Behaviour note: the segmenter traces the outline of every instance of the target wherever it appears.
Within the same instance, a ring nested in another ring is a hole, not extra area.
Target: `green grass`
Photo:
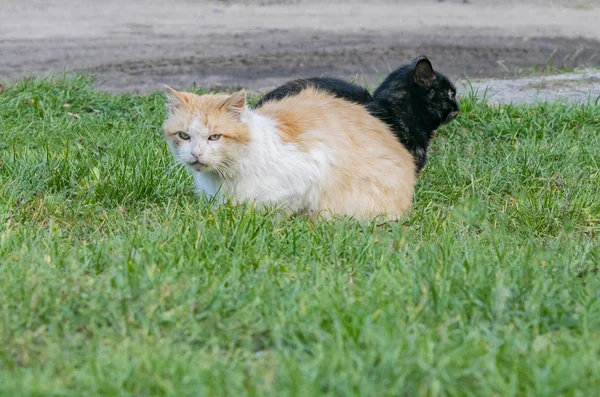
[[[242,207],[218,207],[193,196],[191,178],[173,164],[160,130],[165,111],[162,94],[114,96],[94,90],[88,77],[25,81],[7,88],[0,98],[0,396],[320,396],[593,396],[600,388],[600,105],[492,106],[464,97],[460,119],[440,130],[408,221],[379,227],[347,220],[313,223],[301,218],[284,218]]]

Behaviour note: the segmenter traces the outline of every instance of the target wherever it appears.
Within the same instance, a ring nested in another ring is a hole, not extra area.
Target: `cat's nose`
[[[191,153],[192,156],[197,159],[203,155],[203,152],[199,150],[193,150]]]

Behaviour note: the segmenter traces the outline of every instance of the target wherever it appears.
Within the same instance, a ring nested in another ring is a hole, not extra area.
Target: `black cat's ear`
[[[429,88],[433,86],[436,80],[436,76],[431,63],[425,55],[421,55],[413,61],[414,77],[415,83],[423,87]]]

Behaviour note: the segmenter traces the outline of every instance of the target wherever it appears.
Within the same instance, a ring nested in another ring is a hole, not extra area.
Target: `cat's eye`
[[[178,137],[183,140],[189,140],[190,138],[190,136],[186,133],[182,131],[181,131],[179,132],[178,133]]]
[[[449,97],[451,98],[455,98],[455,94],[456,95],[455,91],[451,90],[449,90]]]
[[[221,136],[221,134],[213,134],[208,137],[208,140],[213,141],[214,141],[218,140]]]

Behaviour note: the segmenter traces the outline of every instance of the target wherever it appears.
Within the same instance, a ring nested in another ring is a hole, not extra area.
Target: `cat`
[[[335,96],[353,102],[364,105],[372,101],[373,97],[369,91],[363,87],[345,81],[340,79],[328,77],[312,77],[314,78],[292,80],[274,89],[266,94],[258,101],[254,107],[255,109],[260,107],[265,103],[271,101],[278,101],[288,96],[292,96],[297,94],[308,87],[313,87],[321,90],[326,91]]]
[[[267,205],[275,205],[291,213],[304,213],[314,216],[349,216],[361,220],[371,220],[381,216],[389,220],[399,220],[406,215],[412,204],[415,181],[415,165],[409,152],[394,136],[387,125],[370,114],[364,107],[311,88],[306,88],[294,96],[263,104],[259,109],[250,109],[246,103],[245,90],[230,95],[218,94],[196,95],[166,87],[168,116],[163,125],[164,135],[177,162],[184,165],[194,175],[197,192],[211,196],[220,195],[235,202],[254,201]]]
[[[269,102],[296,95],[308,87],[328,92],[333,95],[365,106],[371,114],[383,121],[390,127],[399,140],[412,154],[416,167],[416,172],[420,173],[426,165],[428,148],[434,136],[434,131],[441,125],[448,123],[457,117],[460,109],[456,97],[456,88],[449,79],[439,72],[435,72],[429,59],[422,54],[410,64],[402,66],[391,73],[374,92],[372,97],[367,90],[355,84],[327,77],[293,80],[267,93],[254,108],[258,108]]]

